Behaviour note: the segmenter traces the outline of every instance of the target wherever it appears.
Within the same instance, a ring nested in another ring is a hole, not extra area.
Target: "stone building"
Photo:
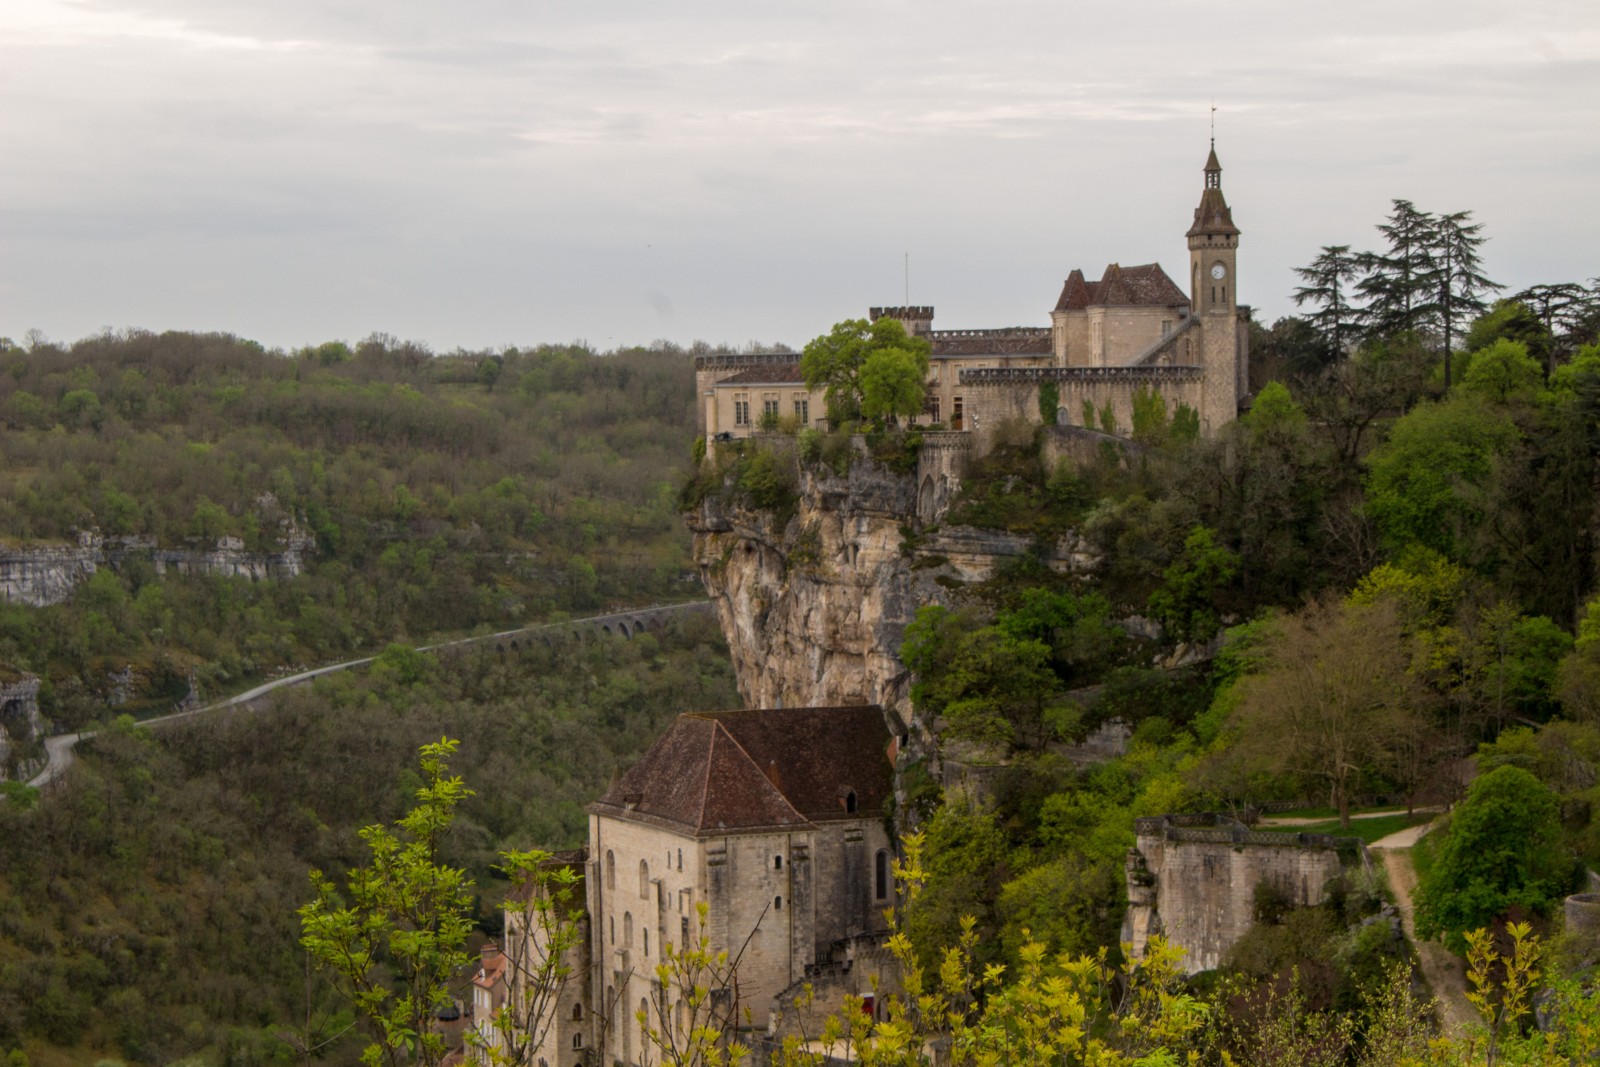
[[[1300,833],[1253,831],[1226,815],[1213,814],[1151,816],[1135,820],[1136,843],[1126,861],[1128,902],[1120,941],[1131,946],[1132,959],[1142,958],[1152,936],[1160,935],[1184,950],[1183,969],[1190,974],[1218,967],[1229,950],[1254,924],[1258,887],[1269,886],[1289,907],[1309,907],[1324,904],[1330,887],[1350,866],[1368,863],[1364,844],[1359,838]]]
[[[690,1018],[683,991],[671,980],[664,994],[656,972],[674,952],[705,938],[710,950],[737,959],[737,989],[713,990],[713,1008],[748,1014],[754,1040],[768,1030],[770,1012],[808,980],[840,998],[846,992],[865,996],[868,1005],[887,964],[879,948],[888,931],[884,912],[893,899],[892,849],[887,820],[897,743],[877,705],[683,714],[591,809],[585,872],[587,939],[580,974],[555,1010],[560,1024],[537,1056],[550,1067],[570,1063],[639,1064],[660,1059],[641,1031],[640,1012],[653,1028],[680,1036]]]
[[[1057,385],[1059,424],[1084,424],[1086,404],[1108,415],[1124,433],[1131,428],[1134,395],[1143,388],[1164,397],[1170,410],[1182,403],[1196,410],[1203,428],[1211,432],[1234,418],[1247,391],[1248,308],[1238,303],[1237,256],[1239,233],[1221,188],[1221,168],[1213,146],[1204,169],[1204,187],[1186,236],[1189,254],[1187,293],[1156,263],[1124,267],[1113,262],[1095,282],[1076,268],[1067,276],[1046,326],[936,331],[932,306],[873,307],[869,318],[897,318],[910,334],[926,338],[932,347],[925,411],[915,422],[976,434],[981,452],[984,426],[1017,416],[1037,419],[1040,387],[1049,382]],[[708,436],[746,437],[762,426],[764,416],[797,428],[826,425],[822,391],[806,390],[795,353],[702,356],[696,360],[701,429]]]

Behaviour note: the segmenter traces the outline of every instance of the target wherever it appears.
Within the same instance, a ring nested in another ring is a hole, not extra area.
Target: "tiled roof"
[[[932,331],[928,336],[932,346],[931,358],[943,358],[958,356],[1007,355],[1047,355],[1053,353],[1052,332],[1049,328],[1015,327],[1006,329]]]
[[[1200,204],[1195,210],[1194,222],[1185,236],[1193,236],[1202,234],[1221,235],[1238,235],[1240,231],[1235,226],[1231,217],[1231,212],[1220,188],[1207,188],[1203,191]]]
[[[799,362],[773,364],[745,369],[717,381],[716,385],[741,384],[803,384],[804,379]]]
[[[1114,263],[1109,265],[1100,281],[1092,283],[1086,281],[1081,271],[1075,270],[1068,276],[1055,309],[1059,311],[1081,310],[1093,306],[1149,306],[1170,307],[1188,305],[1188,299],[1157,263],[1125,267]]]
[[[683,714],[637,763],[623,774],[591,811],[660,825],[691,835],[712,836],[731,831],[801,827],[824,821],[880,817],[892,789],[892,766],[889,755],[890,735],[878,706],[853,707],[750,710]],[[847,798],[855,794],[855,812],[848,811]]]

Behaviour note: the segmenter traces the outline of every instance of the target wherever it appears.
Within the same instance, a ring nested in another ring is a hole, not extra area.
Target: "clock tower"
[[[1201,364],[1205,371],[1201,416],[1204,427],[1213,432],[1237,416],[1238,401],[1246,391],[1246,332],[1242,327],[1238,302],[1236,265],[1239,234],[1220,186],[1221,168],[1213,144],[1204,169],[1205,185],[1187,237],[1190,253],[1191,313],[1199,318]]]

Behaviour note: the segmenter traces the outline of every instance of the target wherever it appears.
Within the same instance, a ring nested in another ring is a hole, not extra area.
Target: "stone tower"
[[[1200,320],[1200,361],[1206,373],[1200,414],[1203,427],[1212,433],[1237,416],[1238,402],[1244,392],[1245,344],[1238,305],[1236,263],[1239,234],[1220,186],[1221,168],[1213,143],[1204,169],[1205,184],[1192,227],[1186,232],[1190,254],[1191,310]]]

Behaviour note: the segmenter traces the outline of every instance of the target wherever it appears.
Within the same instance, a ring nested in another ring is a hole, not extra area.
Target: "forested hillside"
[[[0,349],[0,544],[19,552],[96,533],[109,542],[209,550],[223,538],[238,538],[245,552],[276,553],[294,533],[311,539],[305,573],[288,581],[163,580],[138,555],[79,584],[69,602],[41,609],[0,603],[0,660],[45,677],[44,711],[60,730],[95,719],[111,672],[135,669],[132,709],[165,709],[187,692],[191,674],[207,695],[288,664],[316,664],[399,639],[514,625],[569,612],[698,595],[671,490],[693,434],[693,375],[689,354],[671,347],[600,354],[578,345],[443,355],[377,335],[351,348],[337,341],[286,355],[229,335],[126,332],[60,345]]]

